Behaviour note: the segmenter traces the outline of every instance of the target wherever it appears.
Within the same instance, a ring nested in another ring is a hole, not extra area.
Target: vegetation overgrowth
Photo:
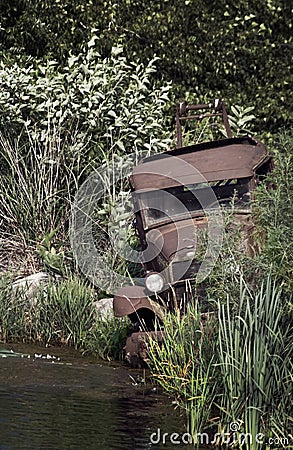
[[[217,438],[214,444],[219,446],[255,450],[281,447],[289,449],[292,437],[289,433],[292,421],[291,411],[292,380],[292,340],[293,336],[290,318],[287,314],[281,287],[272,281],[270,273],[255,290],[248,287],[241,272],[233,276],[233,294],[228,293],[226,299],[215,300],[213,312],[202,314],[199,303],[190,304],[183,319],[178,311],[167,314],[164,323],[166,339],[161,343],[150,339],[149,350],[150,363],[154,378],[174,400],[176,405],[186,414],[188,432],[192,436],[194,444],[202,444],[201,438],[206,433]],[[238,288],[238,299],[233,295]]]
[[[290,130],[278,134],[272,148],[274,156],[274,169],[267,179],[267,183],[259,186],[255,192],[254,207],[254,226],[253,237],[255,253],[250,255],[243,251],[243,235],[240,227],[230,227],[233,216],[228,212],[223,214],[227,230],[219,258],[209,277],[203,284],[207,294],[204,304],[196,297],[183,318],[178,311],[167,314],[164,323],[166,338],[161,345],[151,339],[149,350],[150,363],[155,380],[164,388],[186,415],[188,428],[195,444],[203,443],[199,440],[207,433],[211,436],[218,436],[216,444],[222,446],[229,444],[233,448],[256,450],[274,448],[290,448],[292,436],[289,432],[293,419],[291,414],[293,370],[292,337],[292,299],[292,215],[291,202],[293,190],[292,175],[292,152],[293,138]],[[259,433],[264,436],[258,440]]]
[[[152,78],[155,68],[155,60],[146,65],[130,63],[123,55],[120,47],[113,48],[112,54],[103,60],[90,43],[76,56],[68,59],[67,65],[57,70],[55,61],[35,61],[36,66],[27,61],[26,65],[7,65],[1,69],[0,117],[1,133],[1,191],[0,196],[1,218],[1,242],[4,252],[7,238],[21,243],[23,255],[28,244],[36,246],[45,263],[55,270],[63,272],[62,261],[70,261],[68,233],[71,205],[77,189],[90,173],[101,164],[108,166],[112,159],[130,153],[141,151],[158,151],[166,148],[170,141],[170,131],[164,127],[164,107],[168,100],[169,84],[155,89]],[[111,215],[113,199],[108,199],[107,215]]]
[[[265,184],[258,187],[254,201],[254,243],[257,250],[253,256],[246,255],[239,243],[241,230],[230,230],[216,266],[205,283],[207,310],[213,312],[203,325],[200,305],[197,298],[183,318],[176,311],[165,318],[166,336],[162,348],[153,342],[150,349],[151,369],[155,378],[186,413],[189,430],[193,436],[210,427],[222,433],[228,433],[231,422],[239,423],[239,431],[279,438],[280,445],[288,435],[292,371],[292,330],[289,325],[292,318],[292,160],[293,140],[291,103],[287,101],[293,86],[289,61],[292,44],[291,2],[277,0],[250,2],[245,1],[212,3],[191,1],[143,2],[70,2],[66,0],[42,2],[18,0],[1,5],[0,84],[0,251],[0,341],[38,342],[43,345],[71,345],[105,359],[119,357],[129,328],[128,321],[100,318],[93,303],[104,295],[103,289],[94,289],[80,274],[72,255],[69,239],[71,205],[77,189],[96,167],[110,167],[114,159],[123,162],[125,155],[168,149],[174,140],[171,106],[176,98],[202,103],[217,97],[225,97],[228,103],[235,135],[249,132],[260,135],[274,155],[274,170]],[[125,184],[107,190],[96,211],[95,240],[107,252],[108,223],[118,204],[126,205],[128,192]],[[26,289],[14,291],[12,281],[38,270],[45,270],[52,275],[51,281],[32,299]],[[110,251],[108,257],[121,274],[129,276],[130,267]],[[197,136],[202,139],[211,139],[210,128],[202,123]],[[122,226],[128,226],[122,215],[115,218],[117,237]],[[239,434],[230,433],[235,445],[242,445]],[[242,448],[259,449],[263,447],[254,443]]]
[[[122,351],[130,325],[129,320],[119,320],[109,315],[101,315],[96,307],[94,302],[98,300],[97,292],[90,286],[78,277],[73,276],[57,281],[52,278],[47,284],[42,286],[38,291],[33,293],[25,286],[15,288],[10,277],[6,276],[0,279],[0,342],[9,342],[36,343],[44,347],[53,346],[72,346],[84,353],[91,353],[101,359],[122,359]]]
[[[266,133],[279,131],[280,127],[292,125],[292,77],[291,63],[292,47],[292,2],[288,0],[232,0],[228,3],[223,0],[187,0],[183,2],[178,0],[150,1],[146,2],[125,0],[93,1],[46,0],[47,2],[14,0],[9,2],[2,2],[0,8],[1,25],[0,32],[0,51],[6,65],[21,64],[28,58],[34,65],[34,59],[55,60],[58,65],[66,65],[68,56],[77,55],[89,41],[103,57],[108,57],[113,46],[122,45],[129,61],[141,60],[145,66],[154,56],[159,58],[156,79],[160,85],[162,79],[173,84],[171,105],[177,100],[193,99],[208,100],[212,98],[224,97],[231,105],[236,104],[255,106],[258,112],[257,129],[259,134],[266,126]],[[95,40],[93,33],[100,38]]]

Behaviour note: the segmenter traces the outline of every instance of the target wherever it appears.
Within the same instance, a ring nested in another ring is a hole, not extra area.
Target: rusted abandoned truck
[[[210,223],[216,219],[216,224],[211,232],[216,229],[216,238],[219,238],[221,228],[218,211],[224,207],[233,211],[233,217],[241,223],[249,236],[250,216],[254,189],[271,168],[271,159],[263,143],[248,136],[233,139],[225,107],[221,100],[207,105],[189,105],[185,103],[177,105],[177,148],[145,159],[133,168],[130,182],[135,213],[135,225],[144,255],[143,261],[145,276],[143,285],[127,286],[119,289],[114,298],[114,314],[118,317],[129,316],[132,322],[137,324],[137,328],[126,341],[126,358],[130,361],[135,358],[144,356],[144,339],[151,333],[161,340],[162,332],[155,330],[155,321],[161,319],[165,308],[171,308],[175,300],[181,307],[192,298],[193,292],[192,286],[201,269],[201,264],[196,258],[196,234],[199,229],[208,229]],[[200,119],[214,116],[222,116],[227,138],[188,146],[182,146],[182,125],[183,121]]]

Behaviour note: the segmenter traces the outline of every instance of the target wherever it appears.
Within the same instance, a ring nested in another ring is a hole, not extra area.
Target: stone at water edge
[[[44,272],[39,272],[29,276],[19,279],[12,283],[12,287],[15,292],[20,291],[25,294],[26,298],[31,302],[33,302],[41,286],[46,286],[49,279],[49,275]],[[97,313],[102,320],[110,319],[114,317],[113,308],[113,298],[104,298],[94,302],[95,308],[96,306]]]
[[[22,291],[25,295],[27,299],[32,301],[37,294],[39,289],[42,285],[46,285],[47,282],[49,278],[48,274],[44,272],[39,272],[23,278],[17,280],[12,283],[12,287],[14,291],[18,291],[18,290]]]
[[[113,308],[113,298],[104,298],[94,302],[94,304],[97,310],[98,315],[104,320],[113,318],[114,317]]]

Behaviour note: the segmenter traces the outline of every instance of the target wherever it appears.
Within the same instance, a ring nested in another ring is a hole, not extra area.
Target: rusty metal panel
[[[134,168],[130,179],[133,190],[164,189],[175,186],[199,183],[203,182],[203,177],[209,182],[227,179],[236,178],[252,177],[259,166],[268,159],[266,147],[262,144],[252,139],[247,138],[245,139],[230,139],[213,143],[206,143],[174,150],[176,151],[167,152],[148,158]]]
[[[140,309],[145,308],[150,310],[154,312],[158,317],[162,316],[162,311],[160,305],[148,297],[147,289],[143,286],[126,286],[126,287],[119,288],[114,296],[113,305],[114,312],[116,317],[123,317],[134,313]]]
[[[232,138],[232,134],[226,108],[223,100],[215,99],[212,103],[204,104],[190,105],[186,102],[178,103],[176,106],[176,118],[177,140],[177,146],[178,148],[182,147],[182,122],[190,120],[201,120],[204,118],[210,117],[221,116],[223,121],[226,132],[228,138]],[[196,114],[190,114],[190,111],[194,112],[195,110]],[[210,113],[206,113],[205,110],[210,110]]]
[[[125,347],[125,358],[128,363],[133,367],[138,368],[144,368],[144,362],[148,362],[148,343],[150,339],[155,340],[158,342],[162,342],[164,335],[163,331],[149,331],[145,332],[135,332],[130,335],[127,339]]]

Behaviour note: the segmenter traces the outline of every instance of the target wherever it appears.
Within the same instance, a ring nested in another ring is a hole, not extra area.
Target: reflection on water
[[[32,354],[31,358],[0,358],[0,450],[73,449],[96,449],[100,450],[123,449],[131,450],[154,449],[173,449],[177,447],[168,443],[155,445],[150,443],[150,435],[158,429],[170,434],[174,432],[185,433],[178,415],[173,410],[166,399],[151,388],[146,390],[139,386],[134,386],[129,374],[134,378],[138,374],[127,368],[101,365],[68,351],[59,351],[60,361],[34,358],[34,349],[25,347],[21,351]],[[56,354],[56,350],[50,349],[51,354]],[[183,445],[187,449],[191,446]]]

